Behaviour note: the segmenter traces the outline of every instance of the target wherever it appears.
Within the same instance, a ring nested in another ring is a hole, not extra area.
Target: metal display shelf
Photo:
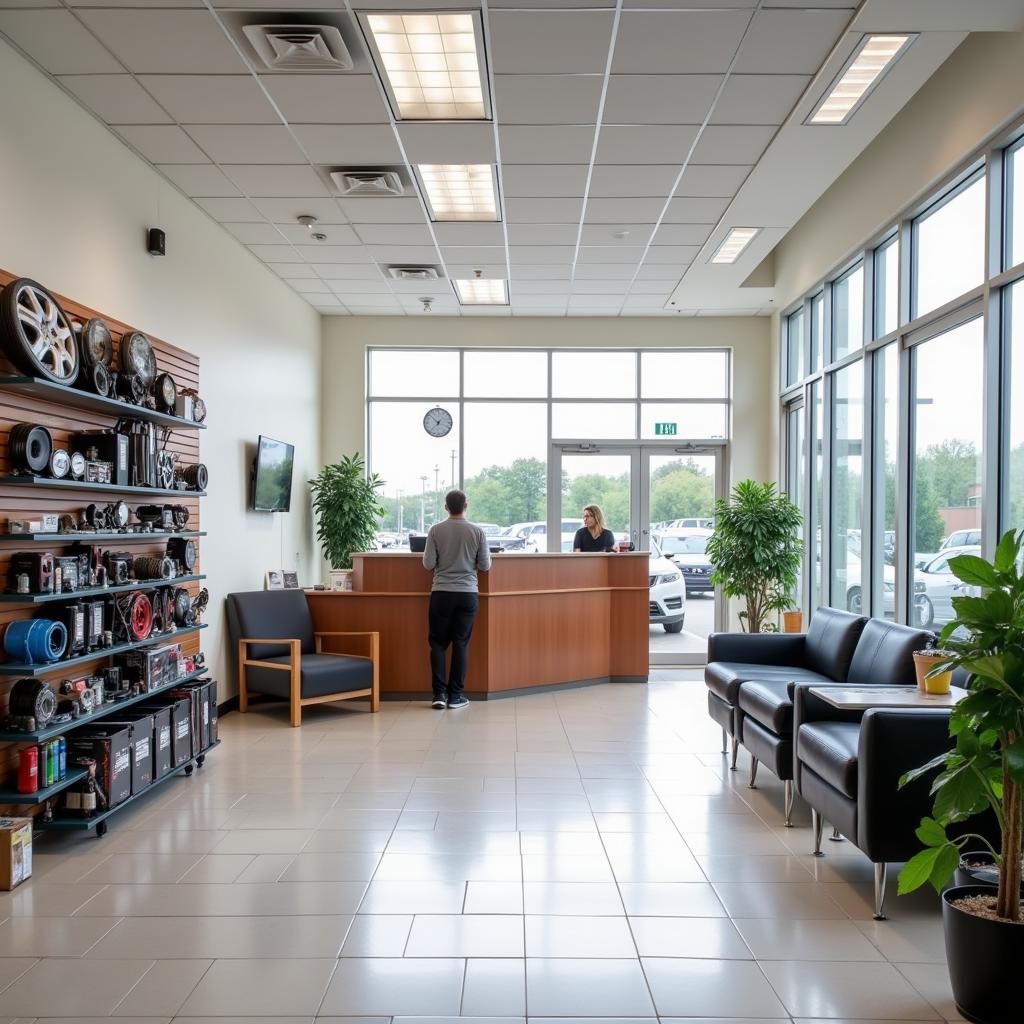
[[[206,531],[155,531],[146,532],[95,532],[55,533],[0,533],[0,542],[48,543],[54,545],[76,543],[90,543],[96,541],[116,540],[126,543],[140,541],[164,540],[174,538],[196,538],[208,536]]]
[[[87,818],[67,816],[63,817],[55,815],[51,820],[47,821],[38,816],[35,820],[37,827],[44,830],[85,831],[95,828],[97,832],[97,837],[102,837],[107,831],[106,819],[115,814],[135,801],[147,795],[156,787],[176,776],[179,772],[184,771],[186,775],[191,775],[195,767],[202,767],[207,754],[221,743],[219,739],[212,743],[200,753],[194,756],[187,762],[171,770],[152,782],[144,789],[109,809]]]
[[[180,429],[206,429],[206,424],[94,394],[32,376],[0,376],[0,386],[50,402],[59,403],[63,406],[100,412],[120,416],[126,416]]]
[[[7,474],[0,477],[0,486],[17,485],[67,489],[115,494],[129,494],[151,496],[173,496],[183,499],[206,496],[206,491],[155,488],[101,483],[88,483],[81,480],[63,479],[27,474]]]
[[[0,664],[0,676],[39,677],[61,672],[78,665],[163,642],[172,642],[177,637],[190,634],[206,628],[206,623],[189,626],[180,627],[171,633],[162,633],[141,641],[118,644],[110,647],[95,650],[89,653],[74,658],[41,664],[31,664],[7,662]]]
[[[0,731],[0,742],[33,743],[47,740],[100,720],[125,708],[144,701],[207,674],[208,666],[204,667],[161,686],[118,702],[107,704],[70,722],[52,726],[33,732]],[[0,800],[0,806],[6,801]]]
[[[199,574],[157,579],[133,581],[127,584],[85,589],[66,593],[50,594],[30,594],[4,593],[0,594],[0,603],[14,603],[37,604],[58,601],[74,601],[80,598],[87,598],[138,590],[147,590],[206,579],[206,574]]]
[[[77,768],[69,768],[64,779],[50,786],[31,793],[23,793],[16,791],[0,790],[0,805],[32,805],[41,803],[51,798],[86,777],[87,773],[85,769]]]

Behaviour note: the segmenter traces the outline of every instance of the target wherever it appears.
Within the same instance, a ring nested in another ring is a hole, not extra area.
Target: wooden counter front
[[[648,672],[648,554],[495,554],[490,572],[480,574],[480,609],[472,637],[466,689],[474,697],[509,695],[534,688],[595,681],[647,681]],[[316,631],[378,630],[381,635],[381,694],[428,697],[431,692],[427,622],[432,573],[423,568],[420,554],[379,552],[354,555],[354,590],[350,592],[307,592]]]

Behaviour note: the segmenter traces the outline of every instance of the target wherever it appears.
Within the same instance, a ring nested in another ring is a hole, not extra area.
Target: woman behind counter
[[[603,513],[599,505],[592,504],[585,507],[582,514],[584,526],[576,532],[573,544],[573,552],[615,552],[618,546],[613,533],[606,528]]]

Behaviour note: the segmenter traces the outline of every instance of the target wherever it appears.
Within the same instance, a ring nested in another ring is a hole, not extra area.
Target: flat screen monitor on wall
[[[257,511],[275,512],[289,511],[294,459],[294,446],[260,435],[254,471],[252,508]]]

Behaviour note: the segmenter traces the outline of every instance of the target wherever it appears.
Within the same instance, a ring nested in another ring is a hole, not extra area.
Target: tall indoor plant
[[[738,614],[744,628],[751,632],[759,632],[768,625],[771,614],[790,607],[799,572],[802,545],[798,535],[801,519],[800,510],[771,483],[760,484],[750,479],[737,483],[730,496],[716,501],[714,531],[705,551],[713,568],[711,583],[722,586],[726,596],[745,600],[745,609]]]
[[[325,466],[309,484],[313,495],[313,507],[317,521],[317,538],[320,543],[323,555],[333,569],[352,569],[352,553],[373,549],[377,523],[386,510],[381,506],[377,492],[384,486],[384,482],[375,474],[367,476],[363,459],[357,452],[354,456],[345,456],[336,464]]]
[[[900,874],[899,892],[911,891],[929,880],[940,892],[958,865],[960,850],[969,842],[982,843],[994,857],[998,870],[998,886],[960,886],[943,892],[943,912],[948,962],[956,1004],[966,1019],[992,1024],[1022,1019],[1020,1000],[1009,983],[1024,958],[1024,925],[1021,912],[1022,796],[1024,789],[1024,577],[1021,573],[1024,531],[1008,531],[1001,539],[992,562],[965,554],[950,559],[950,571],[964,584],[980,589],[980,596],[953,597],[955,619],[943,628],[939,644],[949,653],[932,672],[959,667],[972,675],[970,692],[950,712],[949,730],[955,746],[902,778],[901,785],[935,771],[933,817],[923,819],[917,834],[926,848],[908,861]],[[998,850],[985,835],[951,828],[985,811],[999,831]]]

